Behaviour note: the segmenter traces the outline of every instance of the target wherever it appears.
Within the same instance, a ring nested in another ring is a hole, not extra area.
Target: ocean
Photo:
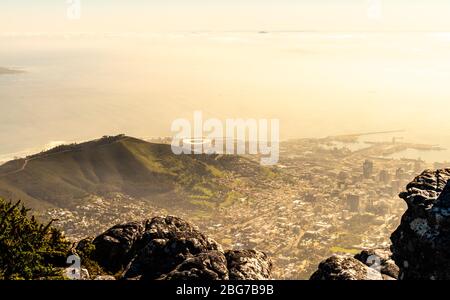
[[[427,161],[450,161],[450,124],[447,120],[447,113],[450,109],[448,81],[450,74],[450,35],[443,33],[359,33],[301,32],[166,32],[162,33],[132,33],[52,35],[46,34],[14,35],[0,35],[0,67],[26,71],[18,74],[0,74],[0,161],[30,154],[61,143],[87,140],[107,135],[123,133],[141,138],[171,135],[170,127],[173,120],[180,118],[191,118],[194,110],[201,110],[207,118],[275,118],[280,120],[282,139],[308,137],[321,137],[341,134],[402,129],[406,141],[440,145],[448,150],[435,152],[410,150],[395,154],[395,158],[421,158]]]

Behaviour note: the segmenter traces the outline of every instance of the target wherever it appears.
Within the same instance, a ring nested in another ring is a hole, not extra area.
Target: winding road
[[[26,167],[27,166],[29,161],[34,160],[32,159],[25,159],[25,160],[21,168],[13,171],[8,172],[1,174],[0,173],[0,177],[3,177],[14,174],[24,171]]]

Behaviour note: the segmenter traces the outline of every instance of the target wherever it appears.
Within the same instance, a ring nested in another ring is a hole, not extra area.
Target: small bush
[[[28,217],[28,210],[19,202],[13,204],[0,198],[0,279],[4,280],[23,279],[52,278],[60,276],[57,266],[64,266],[70,247],[70,243],[65,239],[60,231],[51,226],[52,222],[46,225],[41,224],[35,220],[34,216]]]

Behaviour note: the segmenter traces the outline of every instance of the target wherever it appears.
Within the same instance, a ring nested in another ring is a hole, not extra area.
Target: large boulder
[[[318,270],[311,276],[310,280],[396,280],[398,277],[399,269],[391,258],[392,254],[388,248],[381,248],[379,249],[366,249],[352,257],[349,255],[334,255],[320,263]]]
[[[170,216],[166,217],[156,217],[146,223],[145,230],[141,240],[142,247],[138,252],[125,271],[123,275],[124,278],[132,278],[138,276],[144,276],[145,279],[155,279],[173,270],[178,265],[186,260],[204,252],[215,250],[223,251],[221,246],[201,233],[198,229],[189,223],[177,217]]]
[[[386,248],[382,248],[380,249],[370,249],[364,250],[360,253],[354,256],[354,258],[360,261],[366,265],[380,272],[384,280],[394,280],[398,279],[399,269],[395,263],[392,258],[392,254],[390,250]]]
[[[138,242],[140,241],[144,232],[145,228],[144,224],[141,222],[132,222],[124,224],[116,225],[100,235],[93,240],[93,244],[95,247],[93,258],[98,262],[101,267],[110,272],[114,273],[120,270],[129,263],[129,262],[134,256],[137,249]]]
[[[228,266],[229,274],[231,280],[266,280],[270,278],[272,269],[272,262],[270,258],[264,253],[256,250],[230,250],[225,253],[228,262]]]
[[[163,275],[158,279],[167,280],[192,280],[190,279],[199,280],[229,280],[229,273],[227,267],[227,262],[225,257],[221,251],[210,251],[208,252],[201,253],[191,258],[187,259],[180,264],[172,271],[165,275]]]
[[[402,218],[401,223],[391,237],[393,258],[400,268],[399,279],[450,279],[450,186],[448,182],[450,178],[450,169],[442,169],[437,171],[427,170],[417,177],[407,186],[406,191],[399,195],[407,204],[408,208]]]
[[[384,280],[380,272],[370,267],[358,260],[350,256],[344,255],[333,255],[333,256],[320,263],[317,271],[311,276],[310,280]]]
[[[256,279],[270,279],[272,267],[271,260],[263,252],[252,250],[229,251],[224,252],[221,245],[201,232],[198,228],[180,218],[172,216],[158,217],[141,222],[133,222],[114,226],[93,240],[89,239],[82,240],[78,244],[77,250],[86,255],[109,273],[117,273],[121,271],[120,278],[128,280],[180,279],[224,280],[231,279],[251,280]],[[102,276],[108,274],[99,274],[101,278],[111,278]]]

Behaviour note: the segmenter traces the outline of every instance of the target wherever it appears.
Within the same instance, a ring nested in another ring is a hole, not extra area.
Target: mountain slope
[[[170,145],[150,143],[134,138],[121,135],[114,137],[108,137],[80,144],[64,145],[29,157],[8,162],[0,167],[0,195],[13,200],[21,199],[33,207],[71,207],[90,195],[105,196],[118,193],[137,198],[155,199],[167,194],[168,201],[179,202],[181,198],[199,201],[220,202],[230,191],[230,183],[232,172],[247,172],[249,176],[260,171],[260,165],[238,156],[174,155],[171,150]]]

